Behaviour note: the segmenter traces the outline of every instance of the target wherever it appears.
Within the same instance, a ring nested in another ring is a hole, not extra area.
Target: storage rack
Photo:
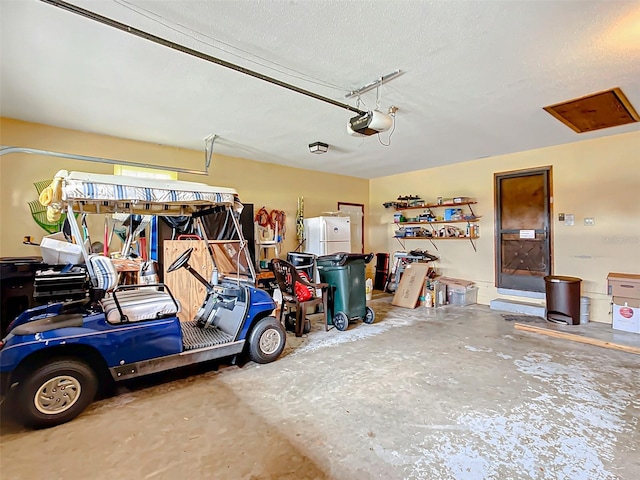
[[[433,204],[429,204],[418,206],[397,207],[395,211],[420,210],[424,211],[439,208],[449,208],[453,207],[458,208],[465,206],[469,209],[471,218],[454,220],[412,221],[396,222],[395,225],[403,226],[408,225],[429,225],[433,233],[437,231],[434,225],[443,224],[465,223],[470,227],[478,223],[481,216],[475,215],[472,206],[478,202],[472,201],[466,201],[468,202]],[[480,237],[471,233],[469,236],[453,237],[415,236],[403,237],[393,236],[405,250],[404,240],[429,240],[436,250],[439,250],[434,241],[449,240],[469,240],[475,252],[478,252],[474,240]],[[473,232],[472,227],[469,232]]]

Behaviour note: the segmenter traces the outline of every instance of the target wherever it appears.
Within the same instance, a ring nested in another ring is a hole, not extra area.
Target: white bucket
[[[590,300],[590,298],[582,296],[580,299],[580,324],[583,325],[589,323]]]
[[[366,291],[366,300],[368,301],[372,300],[373,282],[371,278],[367,278],[365,283]]]

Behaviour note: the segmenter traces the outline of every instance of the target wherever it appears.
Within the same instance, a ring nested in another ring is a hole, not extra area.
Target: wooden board
[[[407,308],[416,308],[426,279],[429,268],[429,264],[425,263],[413,263],[406,266],[398,287],[395,293],[392,303],[394,305]]]
[[[610,349],[620,350],[629,353],[640,355],[640,347],[631,345],[614,342],[588,336],[585,334],[578,334],[565,332],[541,326],[537,326],[518,323],[515,323],[514,328],[521,331],[549,336],[551,337],[563,339]],[[628,334],[632,335],[636,334]]]
[[[211,279],[212,264],[207,246],[205,241],[189,240],[164,240],[164,260],[163,264],[165,268],[164,277],[165,283],[169,288],[176,299],[180,302],[181,310],[178,316],[182,322],[192,320],[205,299],[206,289],[195,277],[184,268],[169,273],[165,270],[185,251],[189,248],[194,248],[188,264],[207,280]]]

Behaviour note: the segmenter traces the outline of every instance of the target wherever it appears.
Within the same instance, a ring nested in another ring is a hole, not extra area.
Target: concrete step
[[[538,316],[545,318],[546,316],[546,307],[543,305],[527,302],[505,299],[494,299],[490,301],[490,306],[491,310],[496,310]]]

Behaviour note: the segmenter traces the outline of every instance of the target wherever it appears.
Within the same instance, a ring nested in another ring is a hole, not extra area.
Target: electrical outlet
[[[584,218],[584,225],[587,226],[593,226],[595,225],[595,221],[594,217],[588,217]]]

